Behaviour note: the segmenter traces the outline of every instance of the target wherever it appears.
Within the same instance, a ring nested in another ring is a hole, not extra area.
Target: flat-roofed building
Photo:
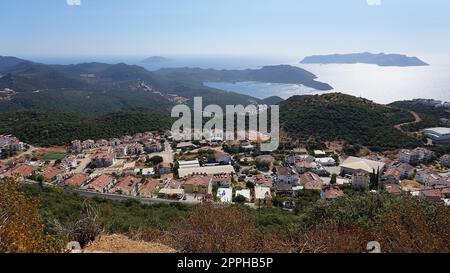
[[[349,157],[340,165],[342,174],[354,174],[352,173],[358,170],[363,170],[370,173],[375,172],[379,170],[381,173],[385,168],[385,163],[383,162],[370,160],[362,158],[353,157]]]
[[[430,128],[423,130],[424,135],[433,141],[434,143],[439,144],[450,144],[450,128],[444,127],[438,127],[434,128]]]
[[[261,187],[257,186],[256,188],[255,186],[255,205],[260,206],[272,206],[272,198],[271,189],[268,187]]]

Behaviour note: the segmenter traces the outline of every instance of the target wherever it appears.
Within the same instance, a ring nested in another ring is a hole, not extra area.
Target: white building
[[[217,194],[218,199],[219,197],[220,202],[225,203],[231,203],[232,201],[232,189],[230,188],[219,188]]]
[[[251,191],[248,189],[245,189],[241,190],[236,190],[235,197],[240,196],[238,195],[245,197],[249,202],[251,199]]]
[[[317,162],[321,164],[323,166],[334,166],[336,165],[336,161],[331,157],[327,157],[323,158],[317,158],[316,161]]]
[[[450,144],[450,128],[442,127],[438,127],[434,128],[431,128],[423,130],[424,135],[433,141],[434,143],[439,144]]]
[[[385,163],[377,161],[370,160],[362,158],[353,157],[349,157],[340,165],[341,169],[341,172],[347,174],[354,174],[352,173],[358,170],[363,170],[369,173],[375,172],[379,170],[381,174],[381,172],[385,169]]]

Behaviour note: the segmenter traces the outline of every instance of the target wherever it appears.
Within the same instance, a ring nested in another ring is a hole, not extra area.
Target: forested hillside
[[[378,150],[386,148],[394,148],[413,147],[418,145],[418,141],[405,135],[398,130],[394,128],[394,125],[415,120],[408,111],[390,108],[382,105],[376,104],[368,100],[337,93],[318,96],[299,96],[293,97],[280,104],[281,123],[283,128],[294,137],[304,140],[313,139],[321,141],[336,140],[344,140],[351,144],[359,144],[364,145],[374,150]]]

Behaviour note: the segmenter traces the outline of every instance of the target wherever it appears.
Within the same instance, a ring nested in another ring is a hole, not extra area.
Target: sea
[[[262,99],[272,96],[277,96],[287,99],[293,95],[319,94],[330,92],[339,92],[369,99],[379,103],[386,104],[400,100],[409,100],[419,98],[427,98],[450,102],[450,55],[427,55],[418,57],[431,65],[427,66],[417,67],[381,67],[376,65],[362,64],[300,64],[301,57],[283,56],[285,57],[273,56],[267,57],[251,56],[166,56],[170,61],[148,64],[143,64],[139,62],[147,57],[142,56],[110,57],[84,57],[62,58],[29,58],[35,61],[50,64],[68,64],[97,61],[95,62],[117,63],[121,62],[140,65],[152,71],[164,68],[189,67],[195,67],[207,69],[256,69],[268,65],[288,64],[308,70],[317,76],[317,80],[330,84],[335,89],[325,92],[306,87],[302,85],[255,82],[239,82],[235,83],[219,82],[205,82],[204,85],[214,88],[253,96]]]

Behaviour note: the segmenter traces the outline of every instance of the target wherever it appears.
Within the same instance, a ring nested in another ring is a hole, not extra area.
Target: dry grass
[[[165,245],[157,243],[150,243],[143,241],[134,241],[123,235],[113,235],[103,235],[98,238],[93,242],[88,245],[82,252],[89,253],[152,253],[177,253],[174,249]]]

